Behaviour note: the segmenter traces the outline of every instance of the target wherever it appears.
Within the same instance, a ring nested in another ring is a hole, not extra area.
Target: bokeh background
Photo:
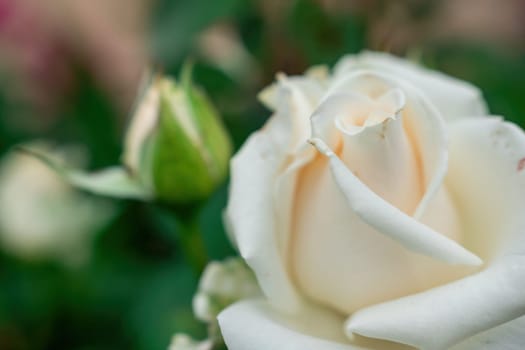
[[[269,114],[256,100],[257,91],[273,80],[277,71],[298,75],[313,64],[332,64],[342,55],[370,49],[396,53],[480,86],[492,112],[525,127],[525,2],[520,0],[284,0],[45,0],[0,0],[0,162],[5,169],[12,160],[12,146],[34,140],[47,140],[68,148],[67,155],[91,170],[118,163],[122,147],[121,143],[143,71],[149,66],[176,77],[183,62],[190,57],[195,63],[194,80],[206,90],[221,113],[237,149],[250,132],[261,126]],[[205,327],[192,316],[191,301],[199,276],[180,255],[178,232],[173,218],[158,204],[94,198],[81,193],[84,203],[80,212],[53,204],[53,195],[59,192],[57,179],[50,179],[50,190],[38,196],[31,192],[45,182],[42,175],[13,175],[9,181],[1,179],[9,170],[0,170],[0,237],[28,235],[23,241],[11,238],[0,239],[0,350],[48,349],[126,349],[149,350],[166,349],[173,333],[183,331],[197,337],[205,335]],[[208,200],[200,216],[207,253],[212,260],[235,254],[225,235],[221,217],[227,194],[226,183]],[[45,250],[25,245],[42,229],[53,237]],[[55,247],[69,241],[61,250]]]

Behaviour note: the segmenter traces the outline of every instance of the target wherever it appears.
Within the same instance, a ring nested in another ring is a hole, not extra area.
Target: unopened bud
[[[244,262],[241,258],[229,258],[222,262],[210,262],[201,276],[198,291],[194,297],[193,304],[194,313],[197,318],[205,322],[213,322],[221,311],[236,301],[261,295],[261,291],[253,273]]]
[[[185,203],[202,200],[210,195],[225,179],[231,154],[231,145],[229,137],[214,107],[203,91],[197,88],[191,81],[189,71],[185,71],[180,83],[165,77],[155,77],[148,87],[133,117],[126,141],[126,150],[124,156],[124,161],[130,170],[137,176],[144,185],[150,188],[156,198],[174,203]]]

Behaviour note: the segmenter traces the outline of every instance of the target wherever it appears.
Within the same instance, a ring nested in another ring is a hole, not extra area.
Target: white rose
[[[525,194],[525,136],[519,128],[498,118],[489,117],[479,91],[471,85],[385,54],[367,53],[342,59],[331,76],[323,77],[319,69],[298,77],[278,76],[278,82],[262,93],[262,100],[275,112],[266,126],[251,136],[233,160],[230,199],[226,214],[232,237],[242,256],[254,271],[265,294],[265,299],[241,301],[219,315],[221,330],[230,350],[308,349],[315,350],[384,349],[521,349],[525,341]]]

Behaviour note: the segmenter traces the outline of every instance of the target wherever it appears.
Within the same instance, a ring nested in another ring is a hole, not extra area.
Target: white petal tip
[[[449,245],[445,251],[445,254],[440,259],[451,264],[471,266],[480,266],[484,264],[483,260],[473,253],[459,244],[451,240],[452,245]],[[436,256],[436,258],[440,258]]]
[[[484,261],[476,255],[455,242],[453,241],[441,242],[442,243],[446,243],[438,246],[435,245],[428,247],[430,249],[423,249],[419,252],[426,255],[434,257],[434,258],[453,265],[458,265],[471,266],[475,267],[483,265]]]
[[[356,338],[356,335],[360,336],[371,337],[373,338],[374,331],[368,326],[366,320],[356,320],[355,317],[351,317],[345,322],[344,327],[344,333],[348,339],[353,340]]]
[[[356,327],[352,321],[352,319],[351,319],[347,321],[344,326],[344,330],[347,336],[349,337],[353,337],[354,335],[354,334],[358,333],[358,327]]]
[[[484,264],[483,260],[476,255],[472,253],[470,253],[467,259],[466,264],[472,266],[480,266]]]
[[[325,156],[330,157],[334,155],[334,153],[321,139],[317,138],[311,138],[307,141],[311,144],[315,147],[316,147],[318,151],[325,155]]]

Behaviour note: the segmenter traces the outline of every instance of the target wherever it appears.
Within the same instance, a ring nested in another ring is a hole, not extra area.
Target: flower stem
[[[178,218],[179,239],[183,253],[189,265],[193,268],[196,273],[200,274],[203,270],[208,260],[207,253],[198,219],[198,210],[193,212],[179,213]]]

